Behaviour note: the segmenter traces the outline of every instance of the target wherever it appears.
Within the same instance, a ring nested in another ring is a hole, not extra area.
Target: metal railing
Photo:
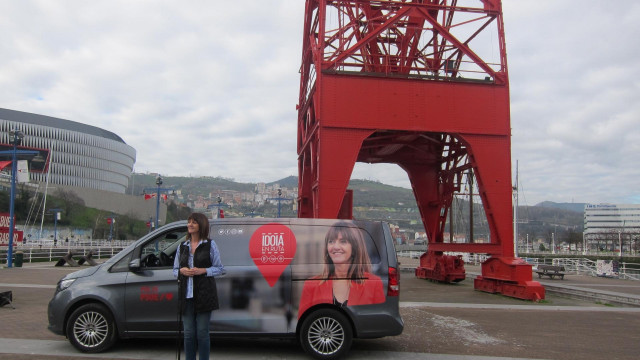
[[[535,258],[526,258],[525,260],[529,263],[535,266],[542,264],[547,265],[551,265],[564,266],[566,271],[581,275],[598,276],[597,261],[584,258],[547,258],[543,259]],[[620,262],[618,264],[618,278],[632,280],[640,281],[640,263]]]
[[[15,264],[15,256],[17,252],[21,252],[23,257],[23,263],[42,262],[48,262],[57,261],[72,251],[75,256],[84,256],[93,250],[93,259],[109,259],[133,242],[131,241],[121,241],[95,240],[97,241],[75,242],[68,244],[54,246],[49,242],[45,244],[41,243],[35,242],[22,246],[15,247],[13,252],[14,256],[13,260]],[[7,252],[5,248],[0,251],[0,265],[7,264]]]
[[[564,266],[566,272],[573,273],[577,275],[600,276],[598,270],[597,261],[585,258],[522,258],[528,263],[535,267],[539,265],[549,265]],[[619,262],[617,269],[617,278],[631,280],[640,281],[640,263],[623,262]],[[447,252],[448,255],[462,255],[465,264],[480,265],[490,257],[485,254],[475,254]],[[398,257],[408,257],[411,255],[405,252],[403,253],[398,253]],[[410,258],[415,258],[412,253]]]

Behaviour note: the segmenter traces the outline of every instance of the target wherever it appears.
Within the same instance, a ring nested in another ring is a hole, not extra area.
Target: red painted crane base
[[[298,106],[299,217],[320,218],[351,218],[352,194],[347,188],[355,162],[397,164],[408,173],[429,241],[428,250],[416,272],[416,276],[445,281],[459,281],[465,277],[463,261],[444,252],[490,253],[493,257],[482,266],[482,275],[474,281],[476,289],[532,300],[544,299],[544,287],[532,280],[531,265],[514,257],[510,141],[509,88],[501,2],[497,0],[427,0],[417,1],[306,0],[300,90]],[[444,236],[446,220],[455,193],[460,191],[463,176],[473,174],[490,228],[490,243],[461,243],[445,242]]]

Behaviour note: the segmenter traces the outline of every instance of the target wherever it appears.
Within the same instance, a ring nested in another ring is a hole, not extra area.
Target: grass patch
[[[611,307],[615,307],[617,306],[613,304],[600,301],[596,301],[595,303],[599,305],[601,305]]]

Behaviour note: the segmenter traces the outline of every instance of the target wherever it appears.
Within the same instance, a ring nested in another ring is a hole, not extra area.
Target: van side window
[[[141,266],[146,268],[157,267],[172,267],[174,262],[176,251],[179,244],[185,241],[187,233],[187,228],[181,228],[163,234],[144,244],[140,252]]]
[[[251,235],[256,230],[257,226],[251,226],[232,224],[224,224],[222,225],[214,225],[211,230],[210,235],[215,242],[220,252],[222,263],[226,266],[255,266],[248,251]]]
[[[128,272],[129,270],[129,261],[130,263],[132,257],[133,251],[130,252],[125,256],[121,259],[108,270],[111,272]]]

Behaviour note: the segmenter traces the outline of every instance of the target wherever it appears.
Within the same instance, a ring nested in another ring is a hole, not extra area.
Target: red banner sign
[[[0,228],[3,229],[8,229],[10,226],[10,213],[0,213]]]
[[[0,246],[8,246],[9,244],[9,229],[5,228],[1,229],[0,230]],[[22,243],[23,239],[23,232],[21,231],[15,230],[13,236],[13,245],[15,246]]]

